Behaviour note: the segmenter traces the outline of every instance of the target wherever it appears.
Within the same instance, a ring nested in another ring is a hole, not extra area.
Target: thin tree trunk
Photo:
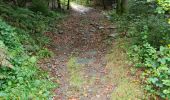
[[[103,0],[102,1],[103,5],[103,9],[106,9],[105,1]]]
[[[27,0],[19,0],[18,2],[17,0],[18,6],[23,7],[27,6],[26,5]]]
[[[116,11],[117,14],[122,15],[123,13],[127,13],[128,11],[128,0],[117,0],[117,4]]]
[[[70,8],[70,0],[68,0],[67,6],[67,10],[71,9]]]
[[[52,10],[56,9],[55,8],[55,2],[54,1],[56,0],[52,0]]]
[[[17,0],[13,0],[14,5],[18,6],[18,4]]]
[[[128,0],[122,0],[122,13],[127,13],[128,11]]]
[[[61,9],[61,4],[60,0],[57,0],[58,8]]]
[[[117,0],[116,13],[120,15],[122,14],[122,10],[120,9],[122,9],[121,5],[121,1],[123,0]]]
[[[90,1],[88,0],[86,0],[86,5],[89,5],[90,3]]]

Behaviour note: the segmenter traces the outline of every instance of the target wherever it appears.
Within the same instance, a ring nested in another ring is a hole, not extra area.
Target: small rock
[[[62,75],[61,74],[57,74],[57,77],[62,77]]]
[[[86,40],[88,38],[83,38],[83,40]]]
[[[47,65],[49,69],[50,68],[53,66],[50,64]]]
[[[97,98],[100,98],[100,95],[96,95]]]
[[[83,96],[88,97],[88,94],[86,93],[83,94],[85,95]]]
[[[104,27],[102,26],[100,26],[99,29],[104,29]]]
[[[92,92],[92,89],[88,89],[88,92]]]
[[[59,30],[58,33],[59,34],[63,34],[65,32],[63,30]]]
[[[106,18],[110,20],[111,18],[111,16],[105,16]]]
[[[81,29],[78,31],[82,32],[85,31]]]
[[[118,34],[116,33],[112,33],[114,34],[110,34],[109,36],[114,38],[118,36]]]
[[[94,28],[90,29],[90,32],[95,32],[96,30],[97,29]]]

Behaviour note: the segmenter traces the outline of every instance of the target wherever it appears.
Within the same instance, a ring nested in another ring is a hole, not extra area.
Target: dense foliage
[[[146,90],[148,90],[150,94],[150,97],[153,97],[158,96],[165,99],[170,99],[170,24],[168,24],[169,14],[169,10],[170,4],[169,0],[137,0],[133,0],[129,1],[129,12],[121,16],[118,16],[114,10],[111,14],[111,20],[117,22],[119,31],[121,33],[126,33],[125,35],[130,38],[132,39],[132,45],[130,49],[129,54],[131,59],[135,64],[136,67],[142,68],[143,72],[142,77],[143,77],[143,81],[146,85]]]
[[[52,51],[51,53],[48,49],[44,48],[49,42],[50,44],[50,39],[44,35],[44,32],[51,30],[54,26],[55,28],[56,20],[62,18],[62,14],[52,11],[48,11],[48,14],[43,12],[39,11],[40,9],[33,11],[27,8],[21,8],[17,6],[11,6],[10,4],[0,1],[0,99],[5,99],[9,100],[14,99],[22,100],[33,99],[49,99],[51,96],[52,98],[51,89],[57,86],[57,84],[54,84],[51,79],[50,79],[48,74],[40,70],[37,65],[37,60],[42,59],[40,58],[48,57],[52,56]]]
[[[0,87],[1,85],[0,91],[1,89],[0,96],[1,98],[12,99],[16,98],[14,99],[20,98],[18,99],[35,98],[48,98],[50,92],[49,90],[55,86],[50,80],[46,79],[47,76],[42,74],[37,68],[36,62],[37,60],[35,56],[28,56],[24,50],[23,46],[17,36],[15,29],[8,25],[4,22],[1,19],[0,24],[0,40],[1,46],[0,44],[0,49],[5,51],[6,52],[3,58],[1,58],[1,64],[2,64],[0,68]],[[0,53],[3,53],[2,50]]]

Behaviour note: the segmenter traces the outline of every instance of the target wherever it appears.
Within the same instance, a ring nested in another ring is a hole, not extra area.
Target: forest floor
[[[134,75],[132,75],[131,65],[126,58],[126,54],[121,47],[124,43],[124,39],[119,39],[115,40],[110,37],[111,35],[113,36],[116,31],[115,25],[113,24],[104,16],[103,11],[99,11],[94,9],[86,9],[85,11],[81,10],[80,12],[74,11],[58,25],[57,26],[58,31],[55,33],[47,33],[48,36],[52,38],[53,42],[49,47],[55,54],[53,58],[41,60],[40,66],[44,69],[49,71],[53,77],[57,77],[56,81],[59,83],[59,87],[54,90],[55,95],[54,100],[137,100],[143,98],[144,93],[139,83],[138,78]]]

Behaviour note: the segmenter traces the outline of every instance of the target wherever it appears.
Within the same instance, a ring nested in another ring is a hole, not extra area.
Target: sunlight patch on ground
[[[73,2],[71,2],[70,5],[73,11],[75,11],[79,13],[85,13],[89,12],[92,8],[83,6],[84,5],[80,5]]]

